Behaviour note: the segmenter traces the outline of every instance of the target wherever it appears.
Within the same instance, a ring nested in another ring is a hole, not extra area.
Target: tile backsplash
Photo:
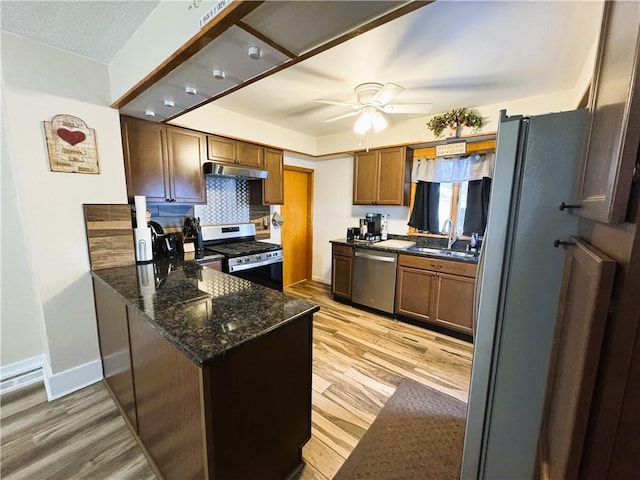
[[[201,225],[213,225],[239,223],[250,223],[249,188],[248,181],[246,180],[224,177],[206,176],[207,205],[194,205],[194,213],[196,217],[200,217]]]

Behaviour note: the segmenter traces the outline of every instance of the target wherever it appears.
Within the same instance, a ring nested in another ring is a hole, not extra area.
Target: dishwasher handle
[[[395,263],[397,258],[393,257],[389,257],[374,255],[364,253],[360,252],[355,252],[355,256],[377,261]]]

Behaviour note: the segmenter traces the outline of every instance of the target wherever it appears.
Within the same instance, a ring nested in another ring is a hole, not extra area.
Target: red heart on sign
[[[70,131],[64,128],[59,128],[57,131],[58,136],[68,143],[73,146],[85,140],[85,134],[81,131]]]

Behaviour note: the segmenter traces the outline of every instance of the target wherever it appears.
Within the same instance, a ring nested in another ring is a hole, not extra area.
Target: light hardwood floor
[[[336,302],[331,299],[328,286],[315,282],[303,282],[286,289],[287,293],[308,298],[320,305],[321,309],[314,317],[312,438],[303,449],[304,466],[297,476],[297,480],[327,480],[332,478],[369,427],[402,379],[406,377],[467,402],[471,366],[472,344],[463,341]],[[10,479],[100,479],[104,478],[133,479],[152,479],[154,475],[102,383],[98,383],[61,399],[48,403],[42,387],[38,385],[2,396],[0,435],[1,439],[0,477]]]

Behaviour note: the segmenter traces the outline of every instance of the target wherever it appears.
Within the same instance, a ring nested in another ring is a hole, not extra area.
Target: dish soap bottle
[[[387,232],[387,215],[383,215],[382,219],[381,232],[381,240],[387,240],[388,233]]]

